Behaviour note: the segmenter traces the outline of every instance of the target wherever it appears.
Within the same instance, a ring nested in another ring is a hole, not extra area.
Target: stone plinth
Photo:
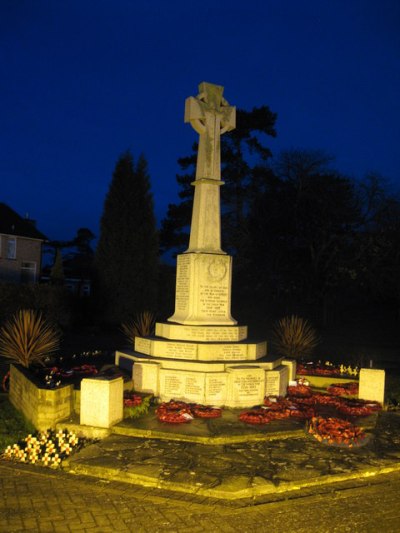
[[[80,424],[85,425],[106,428],[110,427],[123,419],[123,378],[121,377],[112,380],[95,378],[84,378],[81,382]]]
[[[363,368],[360,370],[359,381],[359,398],[366,400],[376,401],[382,404],[384,403],[385,383],[385,370]]]
[[[207,253],[186,253],[178,256],[177,261],[176,291],[175,302],[175,313],[167,321],[185,325],[235,325],[236,321],[231,317],[231,300],[232,258],[227,255]]]

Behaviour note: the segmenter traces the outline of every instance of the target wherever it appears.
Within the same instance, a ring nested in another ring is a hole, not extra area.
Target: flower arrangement
[[[59,467],[63,459],[70,455],[74,451],[81,449],[88,441],[87,439],[78,438],[74,432],[66,430],[46,430],[48,431],[31,434],[17,444],[7,446],[1,457],[6,459],[33,464],[39,464],[55,468]]]
[[[123,403],[124,407],[124,416],[131,418],[138,418],[143,415],[147,414],[153,397],[154,396],[150,395],[144,397],[135,393],[134,391],[124,391],[124,399]]]

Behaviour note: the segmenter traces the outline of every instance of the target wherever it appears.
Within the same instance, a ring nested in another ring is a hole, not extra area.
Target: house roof
[[[19,236],[35,239],[48,240],[48,238],[36,228],[34,224],[31,220],[22,218],[15,211],[5,204],[0,202],[0,234],[3,234]]]

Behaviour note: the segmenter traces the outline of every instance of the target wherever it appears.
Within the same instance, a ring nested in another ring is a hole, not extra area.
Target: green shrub
[[[0,354],[11,362],[19,364],[27,368],[32,365],[38,363],[44,365],[44,359],[56,352],[59,346],[60,336],[59,332],[44,318],[40,312],[25,309],[19,311],[8,321],[0,328]]]
[[[145,311],[138,314],[135,319],[130,322],[122,324],[121,329],[130,344],[134,345],[134,341],[136,336],[144,337],[152,335],[154,333],[155,319],[155,314],[149,311]]]
[[[319,341],[315,329],[304,319],[293,315],[289,317],[285,317],[276,323],[273,329],[273,343],[279,355],[292,358],[306,357],[309,356],[317,345]]]

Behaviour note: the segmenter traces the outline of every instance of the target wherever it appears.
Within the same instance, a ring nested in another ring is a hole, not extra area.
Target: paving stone
[[[131,458],[138,449],[143,459],[150,458],[148,466],[156,466],[159,459],[163,473],[169,471],[176,484],[185,483],[185,475],[193,486],[199,478],[206,480],[208,490],[212,488],[233,492],[248,487],[255,494],[239,500],[221,500],[202,494],[141,487],[125,483],[123,479],[105,482],[99,479],[33,466],[0,461],[0,530],[8,533],[34,531],[56,532],[61,531],[134,531],[138,533],[176,531],[235,532],[272,531],[276,533],[342,531],[364,532],[373,531],[398,532],[400,521],[398,498],[400,491],[400,471],[379,476],[379,469],[400,467],[395,454],[400,440],[400,415],[385,413],[378,421],[375,439],[371,444],[357,450],[344,450],[322,446],[309,439],[243,443],[213,446],[193,443],[173,443],[134,438],[131,450],[126,441],[119,447],[117,435],[113,441],[122,457],[117,463],[130,467],[136,463]],[[343,477],[327,476],[322,485],[298,488],[281,494],[283,480],[287,484],[318,479],[326,469]],[[345,477],[367,470],[376,475],[360,480]],[[91,457],[91,452],[86,454],[82,462]],[[112,456],[112,446],[107,452]],[[227,458],[220,458],[226,452]]]

